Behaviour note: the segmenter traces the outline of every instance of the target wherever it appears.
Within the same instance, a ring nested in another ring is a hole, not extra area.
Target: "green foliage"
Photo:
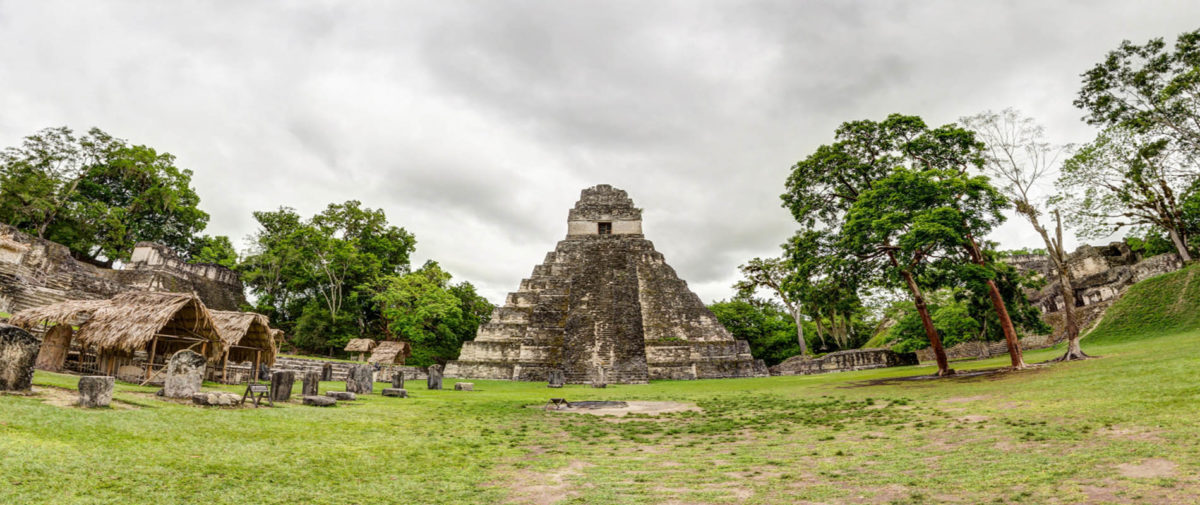
[[[186,254],[194,235],[205,227],[209,216],[198,208],[199,198],[191,186],[192,171],[176,168],[174,156],[143,145],[132,145],[95,128],[78,138],[65,126],[40,131],[24,139],[22,146],[5,149],[0,155],[0,219],[26,232],[64,244],[78,257],[94,261],[128,259],[134,245],[140,241],[158,242]]]
[[[1089,342],[1117,342],[1146,339],[1163,334],[1190,331],[1200,329],[1200,265],[1192,265],[1180,270],[1146,279],[1130,287],[1123,296],[1108,309],[1094,329],[1086,335]]]
[[[1145,257],[1149,257],[1176,251],[1173,243],[1160,232],[1156,230],[1151,229],[1143,231],[1141,234],[1126,236],[1123,241],[1129,246],[1131,250]]]
[[[451,275],[441,269],[437,263],[429,261],[420,269],[407,274],[389,276],[383,279],[381,291],[371,299],[378,307],[388,335],[411,343],[414,352],[408,363],[420,366],[457,359],[462,343],[473,338],[479,325],[484,322],[494,307],[486,300],[476,294],[473,286],[466,282],[456,285],[450,285]]]
[[[294,343],[302,349],[313,351],[337,350],[352,338],[371,338],[384,332],[384,325],[371,300],[387,276],[404,273],[408,270],[409,256],[415,248],[415,238],[402,228],[389,225],[383,211],[362,207],[359,201],[349,201],[342,204],[330,204],[323,212],[304,220],[291,208],[253,213],[261,228],[252,238],[252,247],[241,267],[244,282],[257,299],[257,310],[271,316],[273,320],[285,328],[294,324]]]
[[[798,341],[795,322],[785,309],[772,302],[760,300],[735,299],[728,301],[719,301],[708,306],[723,326],[731,332],[736,339],[748,341],[753,357],[762,359],[770,366],[801,353]],[[809,349],[817,348],[817,337],[814,331],[806,331],[805,334]],[[809,322],[810,328],[816,330]]]
[[[232,269],[239,267],[238,255],[228,236],[216,236],[202,235],[192,239],[188,252],[188,261],[194,263],[206,263],[219,265]]]

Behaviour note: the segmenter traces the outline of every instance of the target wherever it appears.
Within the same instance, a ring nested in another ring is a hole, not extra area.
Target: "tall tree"
[[[1080,348],[1080,334],[1072,276],[1067,264],[1068,253],[1064,245],[1061,215],[1058,208],[1049,206],[1046,200],[1033,193],[1057,176],[1058,166],[1074,146],[1050,144],[1045,138],[1044,128],[1031,118],[1024,116],[1014,109],[1008,108],[999,113],[988,111],[963,119],[964,124],[975,131],[986,147],[983,168],[993,179],[1001,182],[999,187],[1011,201],[1017,213],[1028,221],[1041,238],[1055,271],[1058,289],[1063,300],[1064,330],[1068,344],[1066,352],[1058,360],[1084,359],[1088,357]],[[1046,214],[1052,215],[1055,229],[1052,235],[1041,219]]]
[[[793,274],[789,270],[785,261],[779,258],[753,258],[747,263],[739,267],[743,275],[743,279],[737,282],[734,287],[742,298],[753,298],[757,289],[762,288],[768,289],[775,298],[785,307],[795,323],[797,341],[801,355],[810,354],[805,339],[802,313],[803,307],[793,286],[789,285],[789,277]]]
[[[194,263],[208,263],[223,266],[234,270],[238,265],[238,254],[228,236],[215,236],[203,235],[194,238],[190,244],[187,253],[188,261]]]
[[[1082,85],[1074,104],[1086,113],[1084,118],[1088,123],[1109,129],[1119,127],[1141,135],[1152,134],[1170,137],[1178,143],[1181,149],[1193,156],[1200,155],[1200,43],[1200,30],[1179,34],[1173,48],[1168,47],[1162,38],[1151,39],[1141,46],[1125,40],[1099,63],[1082,75]]]
[[[1061,196],[1054,201],[1063,206],[1069,224],[1078,228],[1084,237],[1101,237],[1115,232],[1126,226],[1155,227],[1167,233],[1184,262],[1192,259],[1189,249],[1189,228],[1185,221],[1182,197],[1200,176],[1193,164],[1195,158],[1182,150],[1175,140],[1161,135],[1141,134],[1128,128],[1114,127],[1104,131],[1092,142],[1081,147],[1077,153],[1065,162],[1057,183]]]
[[[732,300],[715,302],[708,307],[726,329],[730,331],[736,339],[746,341],[755,357],[764,360],[768,366],[777,364],[789,358],[800,354],[800,348],[796,340],[797,331],[794,327],[794,320],[785,308],[776,302],[764,299],[754,299],[736,298]]]
[[[381,290],[371,300],[379,306],[388,335],[409,341],[413,347],[413,364],[420,365],[445,362],[456,358],[463,342],[473,338],[478,327],[486,318],[493,306],[477,294],[469,283],[450,284],[452,276],[431,260],[415,272],[384,277]]]
[[[75,137],[70,129],[64,127],[44,130],[26,138],[21,147],[6,149],[0,156],[0,218],[25,231],[66,245],[77,258],[102,264],[128,258],[136,241],[154,241],[186,254],[193,236],[205,227],[209,215],[198,209],[199,197],[191,186],[192,171],[176,168],[174,156],[143,145],[132,145],[94,128],[82,137]]]

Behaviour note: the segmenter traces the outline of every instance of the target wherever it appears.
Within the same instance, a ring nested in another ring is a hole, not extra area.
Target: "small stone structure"
[[[399,389],[403,389],[405,385],[405,378],[403,374],[393,374],[391,381],[393,388]]]
[[[560,370],[551,370],[548,374],[548,388],[562,388],[565,384],[565,377],[564,373]]]
[[[327,362],[322,365],[321,372],[321,380],[326,381],[333,381],[333,365]]]
[[[346,387],[346,391],[351,393],[368,394],[373,391],[374,375],[374,368],[370,365],[360,365],[352,368],[345,381]]]
[[[241,396],[232,393],[220,392],[200,392],[192,395],[193,404],[207,406],[231,406],[241,404]]]
[[[473,391],[473,383],[463,382],[457,382],[454,386],[454,390],[459,391]]]
[[[568,212],[567,235],[534,271],[478,331],[475,340],[463,344],[459,359],[446,365],[446,376],[461,378],[546,381],[551,370],[562,370],[568,383],[583,384],[593,381],[593,369],[601,367],[610,383],[644,383],[652,379],[687,379],[767,376],[767,369],[761,361],[754,359],[746,342],[734,339],[642,234],[642,214],[625,192],[604,184],[582,190],[579,202]]]
[[[315,396],[319,395],[319,383],[321,379],[321,372],[315,371],[308,371],[303,375],[302,392],[302,396]]]
[[[0,324],[0,391],[27,392],[31,391],[34,368],[41,344],[40,340],[21,328],[6,324]]]
[[[113,396],[114,382],[114,378],[109,376],[84,376],[79,379],[77,387],[79,395],[78,406],[88,408],[106,407],[110,405]]]
[[[834,352],[818,358],[814,358],[807,356],[794,356],[770,368],[771,375],[805,375],[870,369],[899,366],[918,365],[918,359],[916,353],[897,353],[888,349],[858,349]]]
[[[190,398],[200,391],[206,367],[206,359],[201,355],[193,351],[185,349],[177,352],[168,360],[166,376],[163,389],[163,395],[169,398]]]
[[[270,391],[269,395],[272,402],[287,402],[290,398],[291,393],[295,382],[295,373],[291,371],[277,371],[272,373],[270,384]]]
[[[427,372],[428,376],[427,381],[427,390],[441,390],[443,381],[442,369],[441,365],[435,364],[429,366]]]
[[[323,407],[333,406],[337,403],[337,399],[327,396],[304,396],[301,402],[305,405]]]
[[[407,398],[408,394],[407,390],[402,388],[386,388],[382,390],[382,395],[388,397],[394,397]]]
[[[325,393],[327,397],[332,398],[339,401],[351,401],[356,400],[356,394],[351,392],[333,391],[329,391]]]

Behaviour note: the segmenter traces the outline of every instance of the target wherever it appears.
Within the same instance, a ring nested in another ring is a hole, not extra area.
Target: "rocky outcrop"
[[[888,349],[859,349],[834,352],[815,359],[807,356],[794,356],[777,365],[770,367],[770,375],[803,375],[871,369],[889,367],[914,365],[918,364],[917,354],[913,353],[897,353]]]
[[[642,234],[641,212],[623,191],[604,184],[583,190],[579,201],[568,215],[568,234],[534,271],[492,316],[490,322],[481,326],[474,341],[465,343],[458,360],[447,364],[447,377],[535,381],[546,381],[552,371],[561,370],[567,383],[582,384],[601,380],[607,383],[644,383],[651,379],[687,379],[764,376],[768,373],[762,362],[753,358],[746,342],[735,340]]]

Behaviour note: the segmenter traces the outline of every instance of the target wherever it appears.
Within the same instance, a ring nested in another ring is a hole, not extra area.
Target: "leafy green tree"
[[[797,332],[795,322],[788,310],[778,303],[770,300],[737,298],[732,300],[715,302],[708,307],[722,324],[727,329],[739,340],[745,340],[749,345],[754,356],[763,360],[768,366],[777,364],[792,356],[801,355],[801,348],[796,339]],[[808,348],[812,348],[815,343],[810,341]]]
[[[84,137],[75,137],[70,129],[64,127],[43,130],[26,138],[21,147],[8,148],[0,156],[0,218],[25,231],[66,245],[77,258],[106,265],[117,259],[127,259],[138,241],[158,242],[185,254],[193,236],[205,227],[209,216],[198,208],[199,198],[191,186],[192,171],[176,168],[174,156],[143,145],[132,145],[93,127]]]
[[[457,358],[462,343],[473,338],[477,329],[494,307],[476,293],[469,283],[450,285],[451,276],[435,262],[429,261],[420,269],[407,274],[390,276],[384,279],[382,290],[371,300],[378,305],[388,334],[410,342],[413,349],[412,363],[418,365],[441,363]]]
[[[235,270],[238,266],[238,254],[228,236],[215,236],[203,235],[194,238],[189,246],[187,257],[189,262],[215,264]]]
[[[1189,226],[1186,222],[1183,197],[1200,176],[1193,163],[1194,157],[1179,149],[1178,143],[1166,136],[1141,134],[1127,128],[1115,127],[1104,131],[1092,142],[1085,145],[1065,163],[1057,183],[1061,195],[1054,201],[1063,206],[1069,224],[1075,226],[1083,237],[1099,237],[1108,235],[1127,226],[1157,228],[1167,233],[1184,262],[1192,259],[1189,250]]]
[[[1200,101],[1200,30],[1180,34],[1172,49],[1159,37],[1140,45],[1124,40],[1115,51],[1110,51],[1102,61],[1083,74],[1082,86],[1073,105],[1084,110],[1087,123],[1108,129],[1121,128],[1138,135],[1168,136],[1178,143],[1180,149],[1194,156],[1200,155]]]
[[[767,289],[787,310],[794,322],[792,327],[796,332],[795,340],[799,349],[799,354],[808,354],[810,348],[805,339],[802,313],[803,307],[793,281],[799,277],[785,261],[779,258],[754,258],[739,268],[743,275],[743,279],[737,282],[734,287],[743,298],[752,298],[759,288]]]

